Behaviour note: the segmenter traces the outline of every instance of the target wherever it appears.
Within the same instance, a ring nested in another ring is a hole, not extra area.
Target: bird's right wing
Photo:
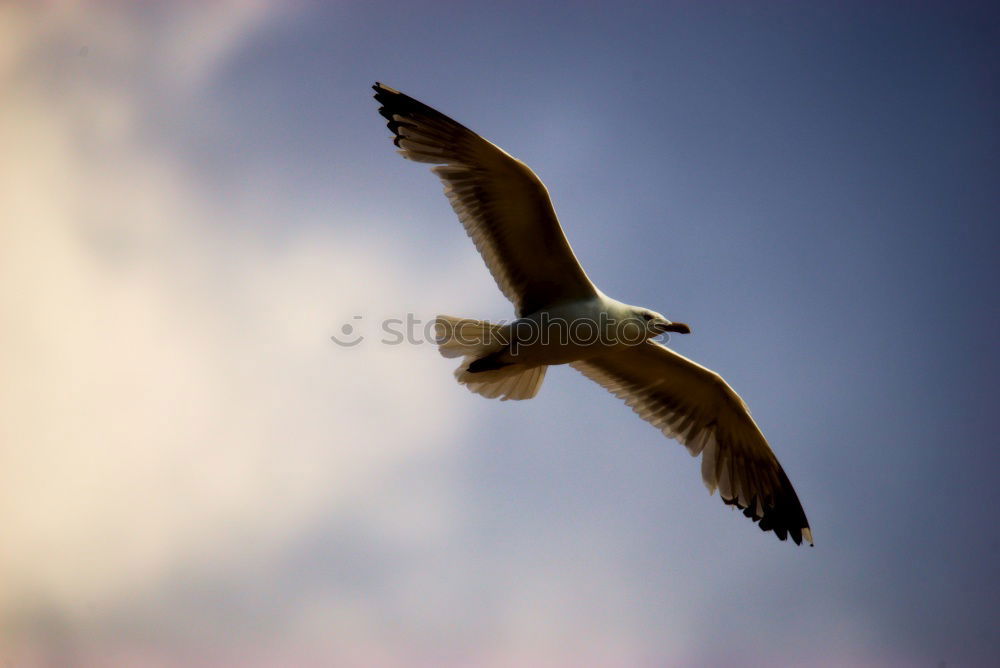
[[[789,534],[797,545],[804,539],[812,544],[811,530],[793,487],[741,398],[719,375],[653,341],[647,341],[642,344],[620,349],[598,357],[572,363],[573,367],[623,400],[643,419],[686,446],[692,456],[702,455],[702,478],[711,493],[717,488],[724,503],[737,505],[765,531],[772,530],[783,541]]]
[[[501,291],[514,305],[519,315],[530,313],[555,304],[593,297],[597,292],[575,256],[561,228],[544,185],[529,167],[472,131],[437,111],[392,88],[376,83],[374,87],[376,100],[382,104],[379,113],[385,118],[403,157],[416,161],[441,165],[432,169],[445,183],[445,192],[452,206],[483,258]]]

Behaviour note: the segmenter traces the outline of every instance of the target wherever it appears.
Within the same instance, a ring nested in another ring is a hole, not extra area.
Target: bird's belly
[[[504,357],[515,363],[531,365],[559,365],[587,359],[604,354],[619,346],[596,342],[588,344],[569,342],[551,342],[533,342],[511,345]]]
[[[558,365],[586,359],[601,355],[622,346],[615,338],[614,324],[601,309],[585,304],[572,304],[560,309],[555,309],[521,318],[509,324],[510,343],[504,356],[510,362],[532,365]]]

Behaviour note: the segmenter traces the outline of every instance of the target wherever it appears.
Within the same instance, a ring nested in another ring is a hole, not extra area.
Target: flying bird
[[[522,400],[536,396],[549,365],[568,364],[618,397],[643,419],[685,446],[692,456],[701,456],[701,475],[711,494],[717,489],[724,503],[737,506],[764,531],[773,531],[779,539],[813,543],[810,527],[793,487],[741,397],[719,375],[652,340],[663,332],[690,333],[689,327],[646,308],[629,305],[608,297],[592,283],[577,259],[559,223],[544,184],[528,166],[469,129],[432,108],[392,88],[376,83],[374,96],[402,157],[436,166],[431,169],[442,180],[446,196],[503,294],[513,303],[518,318],[505,324],[439,315],[435,322],[435,339],[443,356],[463,359],[455,373],[457,381],[482,397]]]

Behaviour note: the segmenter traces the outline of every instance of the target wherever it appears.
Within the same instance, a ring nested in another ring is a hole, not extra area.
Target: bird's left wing
[[[652,341],[616,350],[608,354],[570,364],[623,400],[643,419],[686,446],[692,456],[702,455],[702,477],[711,494],[717,488],[724,503],[737,505],[765,531],[772,530],[783,541],[789,534],[797,545],[804,539],[812,544],[811,530],[793,487],[741,398],[718,374]]]
[[[385,118],[403,157],[416,161],[440,165],[432,169],[445,184],[445,192],[452,206],[483,258],[501,291],[514,305],[520,316],[560,303],[593,297],[597,292],[575,256],[562,230],[544,185],[528,166],[449,117],[398,91],[378,83],[374,87],[376,100],[382,105],[378,112]]]

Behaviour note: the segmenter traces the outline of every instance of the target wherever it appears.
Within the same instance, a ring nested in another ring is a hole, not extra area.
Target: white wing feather
[[[764,530],[773,530],[783,541],[789,534],[797,545],[804,539],[812,544],[811,530],[794,489],[743,401],[718,374],[652,341],[640,345],[623,348],[602,356],[572,363],[573,367],[623,400],[643,419],[686,446],[692,456],[702,455],[702,478],[711,493],[718,489],[723,502],[737,505]]]
[[[504,295],[513,303],[519,315],[535,312],[556,304],[593,297],[598,293],[575,256],[561,228],[544,185],[529,167],[472,131],[437,111],[387,86],[375,84],[376,98],[382,105],[378,112],[385,118],[403,157],[416,161],[442,165],[433,169],[445,184],[445,194]]]

